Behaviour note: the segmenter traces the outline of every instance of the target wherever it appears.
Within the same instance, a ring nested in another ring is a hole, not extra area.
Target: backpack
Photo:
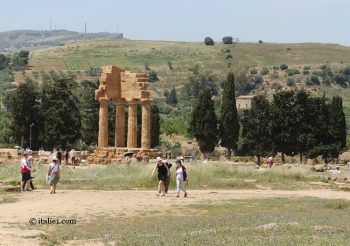
[[[186,181],[187,181],[187,175],[186,168],[182,165],[181,164],[183,171],[183,180]]]

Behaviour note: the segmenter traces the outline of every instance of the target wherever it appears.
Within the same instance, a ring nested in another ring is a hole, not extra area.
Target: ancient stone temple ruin
[[[99,101],[100,105],[99,112],[99,121],[98,144],[95,152],[88,157],[88,162],[94,164],[107,164],[115,162],[121,162],[124,158],[124,152],[129,151],[136,153],[140,151],[146,159],[153,158],[158,153],[150,148],[151,130],[150,92],[147,90],[148,84],[148,78],[146,74],[133,73],[119,68],[115,66],[104,66],[99,82],[99,87],[95,92],[95,99]],[[111,100],[116,106],[115,139],[113,148],[108,146],[108,134],[109,130],[108,121],[108,104]],[[141,148],[137,148],[137,105],[139,102],[142,106],[142,119],[141,142]],[[128,104],[128,125],[125,130],[125,105]],[[127,131],[127,139],[125,139],[125,131]]]

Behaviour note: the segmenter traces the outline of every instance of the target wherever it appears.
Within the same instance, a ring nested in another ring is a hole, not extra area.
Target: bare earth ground
[[[19,200],[13,203],[0,203],[0,245],[38,245],[43,243],[39,236],[42,231],[36,230],[36,226],[29,224],[29,218],[40,218],[55,217],[61,219],[77,219],[77,224],[86,222],[91,218],[98,216],[128,217],[133,216],[149,211],[159,210],[160,205],[167,211],[177,212],[174,205],[189,205],[203,201],[212,202],[217,202],[226,200],[293,196],[298,197],[312,197],[328,199],[343,199],[350,200],[350,192],[339,191],[335,191],[324,189],[318,190],[302,190],[298,191],[276,190],[197,190],[189,191],[189,198],[175,198],[175,191],[170,191],[166,197],[155,197],[155,191],[127,190],[129,191],[114,191],[58,190],[57,194],[53,195],[49,194],[48,190],[43,190],[24,193],[17,195]],[[73,241],[68,244],[75,244]],[[84,242],[75,242],[80,244]],[[27,227],[24,231],[23,227]]]

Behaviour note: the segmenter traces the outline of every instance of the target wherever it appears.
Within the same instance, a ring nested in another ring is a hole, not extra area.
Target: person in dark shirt
[[[167,165],[164,164],[162,158],[160,157],[158,157],[156,158],[157,162],[152,172],[152,177],[157,169],[158,171],[158,181],[159,179],[158,187],[158,191],[156,195],[159,196],[161,192],[163,193],[162,196],[165,196],[165,186],[164,184],[169,175],[169,171]]]

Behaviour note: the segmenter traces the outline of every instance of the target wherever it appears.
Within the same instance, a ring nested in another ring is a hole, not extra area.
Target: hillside
[[[49,31],[45,30],[41,31],[37,30],[16,30],[14,31],[0,32],[0,52],[3,53],[17,51],[21,49],[34,50],[57,46],[64,45],[64,43],[71,40],[84,39],[90,40],[99,39],[119,39],[123,38],[123,34],[115,33],[108,33],[104,32],[100,33],[89,33],[85,34],[77,32],[65,30],[55,30]]]
[[[30,69],[36,73],[43,71],[64,70],[70,73],[76,73],[78,79],[85,79],[86,75],[82,71],[90,68],[94,68],[112,64],[135,71],[142,72],[156,71],[160,80],[151,84],[151,88],[156,96],[163,97],[163,91],[174,86],[179,89],[186,83],[190,68],[199,65],[202,71],[211,71],[217,75],[219,81],[223,80],[229,70],[233,70],[236,74],[245,67],[248,74],[252,80],[260,76],[261,80],[251,93],[264,93],[270,95],[277,91],[292,88],[304,88],[314,94],[320,95],[324,93],[329,97],[336,95],[342,95],[348,124],[350,123],[350,89],[339,86],[331,79],[326,86],[325,77],[317,75],[321,85],[311,85],[307,83],[313,74],[320,74],[322,67],[327,67],[335,74],[350,64],[350,47],[333,44],[304,43],[298,44],[269,44],[241,43],[230,45],[225,45],[217,42],[214,46],[207,46],[202,43],[118,40],[98,40],[92,41],[84,40],[68,42],[63,46],[40,50],[31,53],[30,60]],[[280,64],[288,64],[288,70],[280,70]],[[270,71],[266,74],[260,75],[264,66]],[[290,69],[297,70],[297,74],[289,74]],[[257,70],[254,74],[252,70]],[[29,70],[26,75],[30,75]]]

